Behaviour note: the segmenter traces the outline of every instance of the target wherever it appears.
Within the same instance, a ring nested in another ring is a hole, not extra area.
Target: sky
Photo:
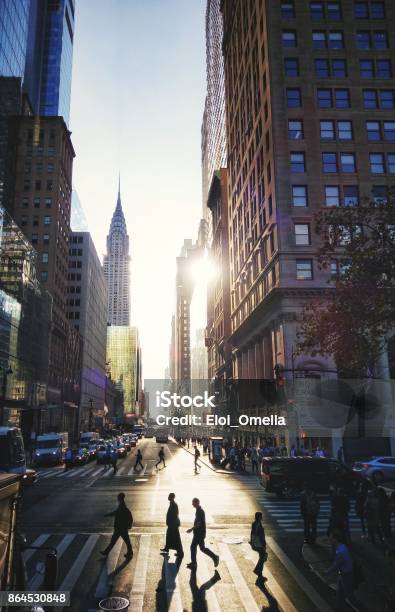
[[[73,182],[88,220],[89,227],[101,261],[106,247],[106,238],[117,195],[119,171],[121,176],[121,197],[131,243],[131,325],[138,325],[143,353],[143,374],[145,378],[162,378],[168,362],[171,322],[175,296],[175,260],[185,238],[196,239],[202,206],[200,133],[206,85],[205,76],[205,0],[77,0],[76,9],[70,130],[76,154],[73,172]]]

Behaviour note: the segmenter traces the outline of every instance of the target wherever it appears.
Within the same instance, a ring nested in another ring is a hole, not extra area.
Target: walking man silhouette
[[[206,528],[205,513],[203,509],[200,505],[200,502],[198,498],[194,498],[191,503],[196,510],[196,513],[193,527],[187,530],[187,534],[193,532],[193,537],[190,549],[191,549],[191,562],[186,566],[191,570],[195,571],[197,567],[197,562],[196,557],[197,547],[199,546],[200,550],[214,561],[214,566],[217,567],[219,563],[219,557],[205,546]]]
[[[164,447],[162,446],[158,454],[159,460],[156,464],[156,469],[162,462],[165,469],[166,466],[165,459]]]
[[[125,502],[125,494],[122,492],[118,494],[118,507],[113,511],[104,515],[105,517],[114,516],[114,531],[109,545],[102,551],[100,551],[102,555],[107,556],[117,541],[120,536],[123,539],[127,547],[127,551],[124,558],[130,559],[133,555],[133,551],[128,532],[132,527],[133,523],[133,517],[131,512]]]
[[[137,466],[140,465],[143,470],[144,467],[142,461],[143,457],[140,449],[138,449],[136,457],[135,466],[134,464],[134,469],[137,469]]]

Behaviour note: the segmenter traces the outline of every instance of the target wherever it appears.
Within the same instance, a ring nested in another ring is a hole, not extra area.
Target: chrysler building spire
[[[110,325],[130,325],[130,271],[129,238],[124,213],[122,207],[120,187],[120,177],[119,175],[118,193],[116,206],[113,214],[107,239],[107,253],[104,259],[104,271],[108,286],[108,321]]]

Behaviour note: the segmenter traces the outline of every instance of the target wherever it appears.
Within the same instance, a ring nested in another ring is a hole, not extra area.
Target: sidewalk
[[[352,544],[352,553],[363,569],[365,580],[355,592],[356,598],[363,604],[361,610],[384,610],[385,603],[390,593],[395,592],[394,583],[395,573],[386,561],[384,545],[374,545],[364,539],[353,539]],[[304,544],[302,550],[303,559],[317,576],[331,588],[336,589],[336,575],[332,574],[328,576],[323,573],[331,564],[333,557],[332,548],[327,536],[319,536],[314,544]]]

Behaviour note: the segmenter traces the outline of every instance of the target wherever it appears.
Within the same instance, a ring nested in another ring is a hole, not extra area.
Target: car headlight
[[[40,454],[37,450],[35,453],[36,456],[40,456]]]
[[[57,454],[57,451],[53,451],[52,454],[55,455]]]

